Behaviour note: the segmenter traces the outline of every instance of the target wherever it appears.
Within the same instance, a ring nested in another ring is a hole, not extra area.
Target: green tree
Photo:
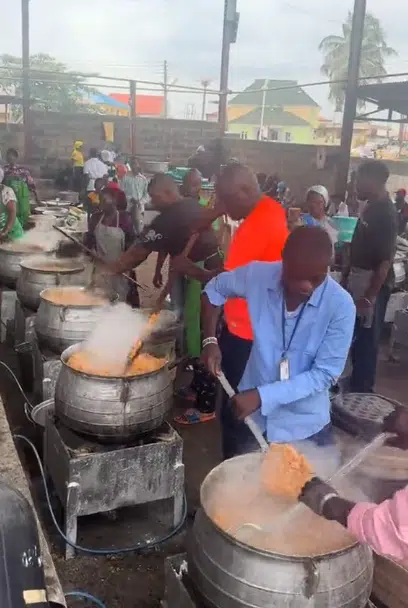
[[[381,82],[383,77],[387,73],[385,65],[386,59],[397,54],[395,50],[387,45],[385,32],[378,18],[368,12],[365,21],[360,67],[360,78],[377,76],[376,80],[361,80],[361,85],[370,82]],[[324,54],[324,62],[321,68],[322,73],[331,80],[347,80],[351,32],[352,28],[352,12],[349,12],[346,22],[342,25],[342,35],[331,35],[324,38],[319,45],[319,50]],[[333,82],[330,86],[329,98],[335,105],[337,111],[341,111],[344,105],[345,87],[344,83]]]
[[[84,78],[70,73],[65,65],[47,54],[38,54],[30,57],[30,80],[32,104],[32,108],[39,110],[68,112],[86,111],[90,108],[82,103],[84,96],[92,90],[87,86]],[[22,96],[22,59],[9,55],[0,55],[0,90],[5,94],[14,95],[18,97]],[[14,105],[12,110],[13,118],[18,121],[22,114],[22,106]]]

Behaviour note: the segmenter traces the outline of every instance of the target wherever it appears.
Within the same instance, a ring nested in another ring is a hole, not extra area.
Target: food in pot
[[[1,244],[0,248],[4,250],[11,251],[15,253],[37,253],[44,252],[48,249],[39,245],[32,244],[21,242],[18,240],[10,242]]]
[[[261,480],[266,490],[273,495],[297,498],[300,494],[305,484],[313,478],[313,470],[308,460],[292,446],[288,444],[271,444],[268,451],[265,455],[261,467]]]
[[[31,262],[30,260],[30,264],[24,264],[24,267],[34,271],[54,272],[58,272],[81,271],[81,265],[75,265],[71,263],[65,263],[56,261],[42,262]]]
[[[56,288],[46,290],[42,297],[54,304],[65,306],[101,306],[107,303],[108,300],[99,295],[80,288]]]
[[[139,354],[124,371],[123,363],[114,361],[108,362],[105,356],[102,357],[90,351],[83,350],[75,353],[68,359],[68,364],[72,369],[92,375],[111,377],[133,376],[151,373],[160,369],[165,365],[167,359],[160,359],[146,353]]]
[[[235,540],[257,549],[286,556],[313,557],[345,549],[350,547],[357,541],[340,524],[325,519],[317,515],[295,498],[272,495],[263,483],[262,454],[258,453],[239,457],[228,460],[211,472],[204,482],[201,491],[201,502],[206,513],[215,525]]]

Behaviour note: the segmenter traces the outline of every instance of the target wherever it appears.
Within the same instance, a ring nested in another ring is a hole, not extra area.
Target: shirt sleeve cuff
[[[212,283],[216,279],[212,279],[207,285],[204,290],[204,292],[207,296],[211,304],[218,307],[223,306],[226,300],[216,289],[214,284]]]
[[[363,542],[367,542],[366,536],[364,531],[363,522],[364,517],[366,513],[376,506],[374,503],[360,502],[355,505],[350,512],[347,519],[347,527],[348,531],[360,541]]]
[[[264,385],[257,388],[258,392],[260,396],[261,404],[261,412],[263,416],[268,416],[274,408],[275,404],[272,397],[271,392],[271,385]]]

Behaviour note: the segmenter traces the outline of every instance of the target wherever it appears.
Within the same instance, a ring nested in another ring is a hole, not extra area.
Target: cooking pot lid
[[[392,400],[377,394],[350,393],[336,395],[332,402],[332,414],[333,420],[340,428],[353,435],[361,435],[368,439],[376,435],[381,432],[384,418],[392,412],[395,408],[395,404]]]

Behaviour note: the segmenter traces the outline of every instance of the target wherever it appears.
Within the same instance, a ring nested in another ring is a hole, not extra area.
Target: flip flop
[[[187,426],[196,424],[209,422],[215,419],[216,415],[215,412],[209,413],[204,413],[195,408],[190,408],[181,415],[174,418],[174,422],[178,424]]]

